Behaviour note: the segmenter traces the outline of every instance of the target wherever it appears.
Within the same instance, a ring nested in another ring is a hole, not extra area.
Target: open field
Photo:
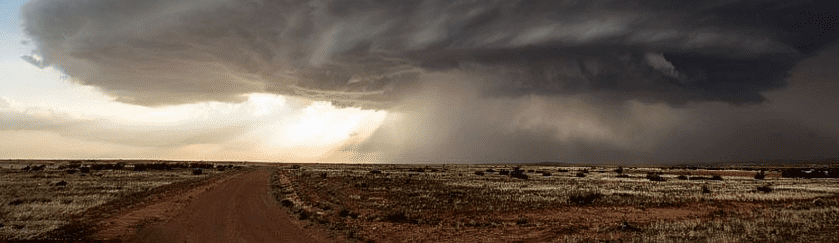
[[[767,171],[763,180],[754,179],[758,171],[728,170],[629,168],[623,170],[622,177],[612,168],[565,167],[530,165],[514,171],[514,166],[494,165],[442,165],[420,166],[398,165],[321,165],[284,166],[278,169],[271,181],[275,198],[304,224],[321,227],[349,239],[364,242],[427,242],[446,241],[469,242],[499,242],[606,241],[611,240],[634,241],[713,241],[736,242],[767,241],[823,242],[839,239],[839,179],[797,179],[781,177],[781,171]]]
[[[781,167],[767,169],[762,180],[754,179],[758,171],[728,168],[701,169],[655,168],[625,168],[619,173],[612,167],[576,167],[545,165],[408,165],[275,164],[239,163],[233,164],[216,163],[149,161],[122,162],[112,161],[13,161],[0,164],[0,239],[47,239],[70,234],[72,239],[130,239],[148,224],[169,229],[194,227],[189,218],[202,216],[201,209],[230,205],[240,194],[255,198],[260,194],[273,196],[276,202],[264,205],[264,209],[235,209],[245,211],[277,211],[270,207],[284,207],[289,214],[273,212],[266,222],[285,222],[272,233],[298,231],[297,227],[327,231],[323,239],[356,242],[522,242],[635,241],[639,242],[700,241],[746,242],[759,241],[808,242],[831,241],[839,236],[839,179],[794,179],[787,176],[832,175],[832,168],[797,174]],[[227,236],[236,236],[247,223],[229,221]],[[271,176],[263,190],[251,185],[242,190],[241,180],[253,184],[269,176],[271,170]],[[190,237],[192,230],[184,230],[180,237]],[[245,200],[235,205],[244,205],[255,200]]]
[[[135,204],[153,194],[162,193],[158,188],[195,185],[221,174],[236,170],[224,165],[222,171],[210,164],[158,162],[76,161],[7,161],[0,165],[0,227],[0,239],[37,239],[45,237],[52,231],[59,230],[80,219],[100,219]],[[85,229],[66,229],[63,231],[84,231]],[[201,169],[201,173],[197,175],[193,171]],[[69,232],[84,234],[84,232]]]

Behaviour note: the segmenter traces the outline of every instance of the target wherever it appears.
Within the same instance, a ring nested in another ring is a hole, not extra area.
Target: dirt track
[[[324,237],[302,230],[291,222],[286,212],[275,203],[268,193],[269,187],[267,183],[271,173],[267,171],[254,171],[238,175],[225,181],[209,190],[198,195],[174,217],[162,222],[146,226],[138,231],[129,242],[282,242],[322,242]]]

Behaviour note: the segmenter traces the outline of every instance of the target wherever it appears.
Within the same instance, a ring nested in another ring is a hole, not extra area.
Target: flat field
[[[540,166],[521,166],[518,174],[513,165],[320,165],[280,166],[270,181],[274,196],[304,226],[320,227],[349,240],[363,242],[580,242],[593,241],[666,242],[699,241],[746,242],[761,241],[802,242],[826,242],[839,238],[839,179],[802,179],[782,178],[780,172],[766,172],[763,180],[754,179],[755,171],[733,170],[697,170],[646,168],[624,168],[621,176],[611,168]]]
[[[150,196],[160,193],[160,187],[179,185],[190,186],[231,170],[221,171],[217,169],[203,169],[201,175],[195,175],[189,165],[174,163],[122,163],[103,161],[90,162],[74,161],[48,161],[42,162],[8,161],[0,165],[0,239],[42,239],[52,232],[81,219],[101,219]],[[85,234],[85,228],[66,230],[75,234]],[[147,168],[140,169],[141,165]]]

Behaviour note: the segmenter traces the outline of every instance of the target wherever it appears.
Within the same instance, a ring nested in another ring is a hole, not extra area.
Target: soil
[[[107,219],[102,223],[104,227],[92,236],[93,240],[113,240],[129,242],[329,242],[324,233],[308,229],[302,229],[293,223],[285,210],[269,196],[268,180],[271,172],[258,170],[233,175],[189,190],[180,194],[168,196],[146,206],[126,211]]]

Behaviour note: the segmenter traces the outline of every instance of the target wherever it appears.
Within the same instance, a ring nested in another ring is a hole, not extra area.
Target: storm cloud
[[[159,105],[215,101],[242,101],[241,93],[268,92],[330,101],[339,106],[390,108],[415,89],[419,74],[444,70],[465,69],[475,63],[496,69],[508,78],[482,96],[554,95],[605,92],[621,99],[635,99],[681,105],[691,101],[721,101],[733,103],[758,103],[766,100],[759,92],[783,88],[790,69],[809,54],[836,39],[836,13],[827,12],[826,1],[716,1],[699,3],[692,1],[460,1],[229,1],[222,0],[136,1],[87,0],[81,1],[33,1],[25,5],[22,12],[26,31],[35,42],[41,64],[56,66],[82,84],[97,86],[125,103]]]
[[[836,117],[826,110],[798,113],[802,108],[833,101],[825,96],[809,99],[805,92],[776,93],[807,84],[790,82],[804,60],[811,60],[838,42],[837,17],[828,1],[776,0],[654,1],[597,0],[585,1],[357,1],[97,0],[68,1],[33,0],[21,9],[25,29],[37,52],[23,59],[39,67],[54,66],[79,83],[98,87],[121,102],[149,106],[160,106],[211,101],[242,102],[248,93],[269,93],[331,102],[334,106],[394,111],[368,139],[345,144],[343,150],[396,158],[535,160],[551,159],[617,161],[680,159],[689,154],[699,160],[760,158],[770,156],[821,156],[837,154]],[[814,146],[812,151],[781,153],[777,148],[792,146]],[[818,79],[831,80],[838,76],[831,74]],[[835,87],[824,81],[816,87]]]

